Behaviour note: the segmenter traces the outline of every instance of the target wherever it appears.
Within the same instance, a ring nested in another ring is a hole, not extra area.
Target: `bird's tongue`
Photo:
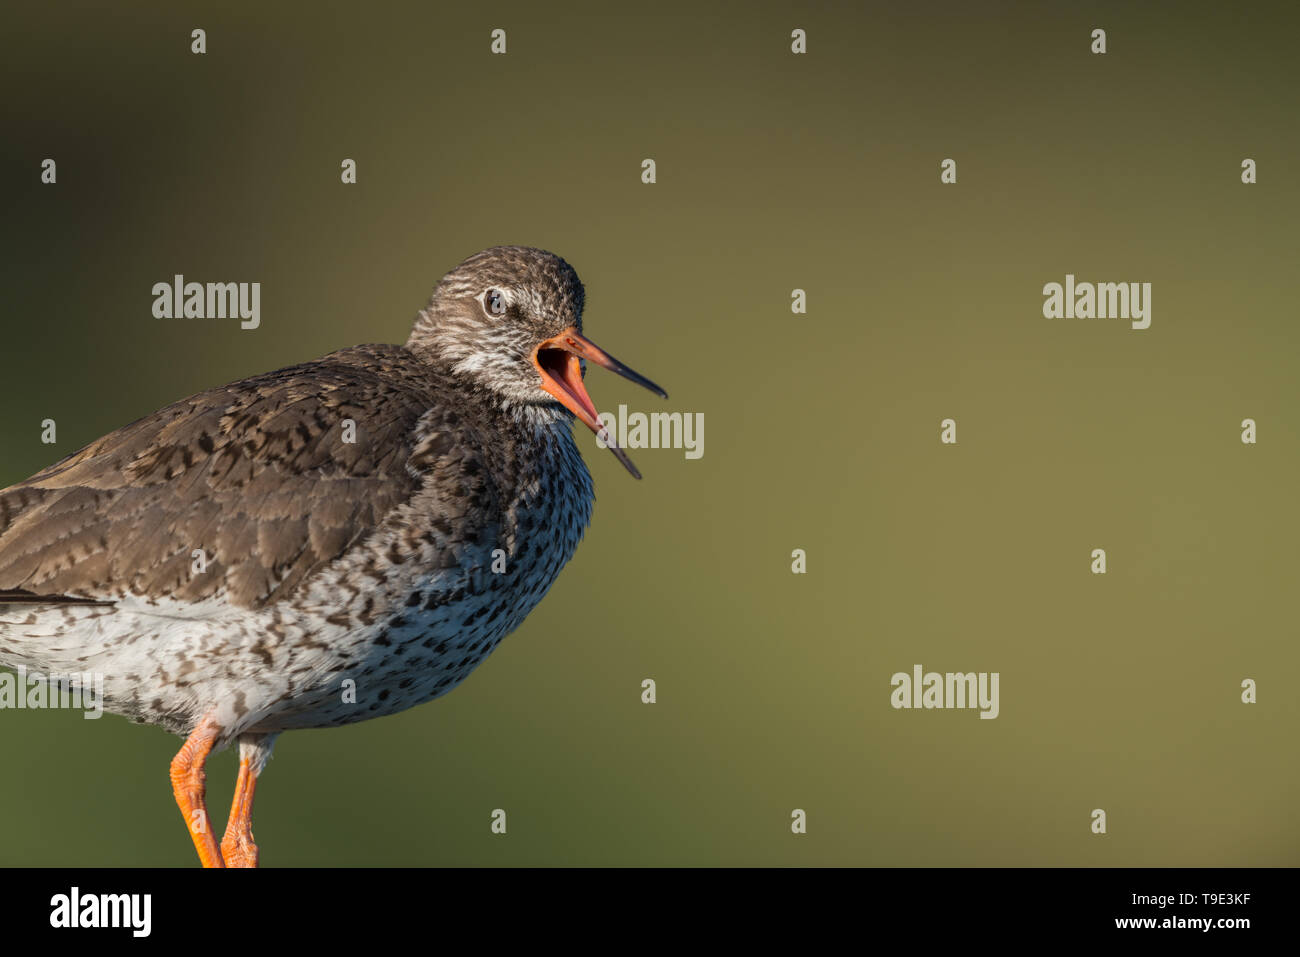
[[[577,356],[557,350],[545,350],[556,355],[556,361],[544,361],[543,368],[550,373],[555,384],[564,395],[555,395],[590,427],[598,433],[604,429],[599,420],[599,414],[583,383],[581,368],[581,361]]]

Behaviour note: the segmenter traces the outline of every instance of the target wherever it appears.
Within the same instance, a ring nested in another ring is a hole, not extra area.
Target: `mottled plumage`
[[[254,778],[279,731],[347,723],[398,711],[449,691],[535,607],[572,554],[589,520],[593,488],[571,432],[574,411],[591,426],[578,358],[588,358],[657,389],[581,337],[583,287],[567,262],[537,249],[498,247],[476,255],[443,278],[404,346],[365,345],[200,393],[125,426],[0,494],[0,663],[47,673],[100,672],[108,709],[222,747],[236,737]]]

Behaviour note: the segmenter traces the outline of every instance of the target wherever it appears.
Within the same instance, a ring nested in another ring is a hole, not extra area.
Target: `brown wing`
[[[131,594],[196,601],[222,592],[233,604],[252,608],[281,596],[377,527],[387,512],[411,498],[422,483],[419,471],[407,465],[419,439],[439,430],[437,400],[414,358],[401,348],[366,346],[201,393],[118,430],[0,494],[0,600],[110,600]],[[206,572],[193,574],[194,551],[205,552]],[[355,443],[344,442],[345,419],[355,421]]]

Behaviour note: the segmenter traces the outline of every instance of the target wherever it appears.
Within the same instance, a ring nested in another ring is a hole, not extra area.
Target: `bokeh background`
[[[466,683],[443,699],[385,720],[283,736],[257,794],[256,832],[265,865],[455,864],[1294,865],[1300,862],[1295,534],[1300,447],[1295,225],[1300,215],[1300,79],[1294,5],[954,3],[905,4],[256,4],[6,5],[0,42],[10,79],[4,105],[0,486],[16,482],[110,430],[191,392],[360,342],[400,342],[440,274],[482,247],[505,242],[545,246],[572,261],[587,285],[591,337],[669,389],[667,404],[598,369],[587,380],[599,408],[704,412],[705,456],[642,449],[638,484],[581,432],[598,493],[592,530],[546,600]],[[196,865],[166,779],[178,738],[110,716],[0,711],[0,865]],[[1001,716],[891,709],[889,677],[913,667],[1001,673]],[[1081,280],[1152,282],[1153,325],[1043,319],[1041,286],[1070,272]],[[151,286],[179,272],[197,281],[261,281],[263,323],[153,319]],[[209,765],[211,808],[223,825],[236,767],[229,751]],[[507,30],[508,54],[489,55],[490,30]],[[57,159],[58,185],[39,184],[43,158]],[[957,419],[958,445],[939,444],[944,417]],[[1092,28],[1107,29],[1109,53],[1090,54]],[[39,443],[45,417],[58,420],[58,446]],[[790,314],[793,288],[808,290],[808,315]],[[1239,441],[1244,417],[1259,422],[1258,446]],[[1091,809],[1107,810],[1109,834],[1090,833]],[[945,157],[958,161],[958,185],[938,182]],[[1258,161],[1258,185],[1239,182],[1244,157]],[[808,811],[808,834],[790,833],[791,809]],[[1095,547],[1107,549],[1109,574],[1089,573]],[[358,185],[340,183],[342,159],[358,161]],[[1245,677],[1259,682],[1259,704],[1239,702]],[[509,813],[506,837],[488,831],[496,807]],[[793,28],[807,30],[809,53],[790,54]],[[189,53],[193,28],[207,30],[207,55]],[[640,703],[644,677],[657,679],[658,704]],[[808,574],[791,574],[792,549],[808,551]],[[642,159],[657,160],[658,183],[641,184]]]

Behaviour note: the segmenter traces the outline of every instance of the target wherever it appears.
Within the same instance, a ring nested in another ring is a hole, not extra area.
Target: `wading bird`
[[[112,433],[0,494],[0,664],[39,672],[102,674],[106,709],[186,736],[169,770],[174,793],[204,866],[256,866],[251,820],[254,787],[279,732],[334,726],[394,713],[442,695],[462,681],[539,602],[573,553],[590,519],[593,486],[570,429],[575,417],[598,434],[634,477],[640,474],[604,429],[582,381],[587,360],[667,397],[663,390],[601,350],[581,333],[585,288],[566,261],[539,249],[505,246],[474,254],[442,278],[404,345],[363,345],[193,395]],[[205,808],[204,765],[208,754],[237,740],[241,765],[225,838],[218,845]]]

